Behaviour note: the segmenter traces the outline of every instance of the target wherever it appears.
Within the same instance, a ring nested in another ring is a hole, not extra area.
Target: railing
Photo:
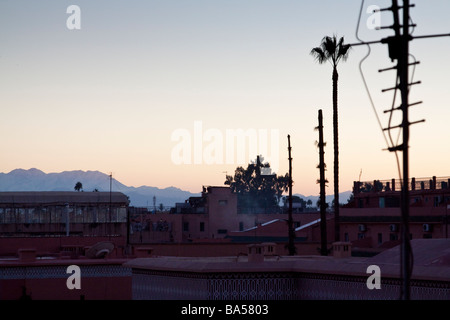
[[[363,192],[377,192],[402,191],[402,181],[398,179],[392,179],[390,180],[384,180],[362,181],[355,181],[354,184],[353,190],[355,194]],[[438,177],[434,176],[430,178],[410,178],[407,186],[409,190],[429,190],[450,189],[450,177]]]

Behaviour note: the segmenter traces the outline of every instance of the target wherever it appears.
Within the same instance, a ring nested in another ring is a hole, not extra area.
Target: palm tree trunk
[[[338,74],[336,66],[333,69],[332,82],[333,80],[333,128],[334,150],[334,205],[335,227],[335,242],[340,240],[339,215],[339,158],[338,135],[338,90],[337,86],[338,82]]]

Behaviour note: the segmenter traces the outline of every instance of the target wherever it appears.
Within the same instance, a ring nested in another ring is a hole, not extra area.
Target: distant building
[[[238,207],[237,194],[231,191],[231,188],[227,186],[204,186],[200,197],[191,197],[183,203],[178,203],[172,211],[173,216],[181,215],[182,233],[182,242],[187,240],[194,241],[204,239],[226,239],[234,241],[240,241],[245,239],[237,235],[243,235],[245,231],[252,230],[275,220],[279,221],[287,221],[288,216],[286,211],[281,207],[277,212],[267,213],[264,208],[252,208],[252,210],[242,210]],[[294,212],[294,226],[299,227],[310,222],[318,219],[318,213],[302,213],[298,206]],[[277,232],[277,238],[282,239],[287,241],[287,224],[283,222]]]
[[[354,182],[353,193],[353,199],[340,210],[341,240],[352,242],[359,247],[374,248],[384,248],[393,246],[399,243],[401,227],[401,211],[400,207],[401,189],[400,183],[394,179],[390,180],[378,180],[367,182]],[[448,177],[440,178],[433,177],[420,179],[412,178],[408,184],[410,199],[410,218],[409,227],[411,239],[430,238],[448,238],[448,214],[450,210],[450,181]]]
[[[169,242],[175,243],[186,242],[203,242],[207,241],[222,242],[247,242],[251,239],[256,240],[253,230],[257,227],[261,242],[265,239],[277,239],[281,241],[287,241],[288,232],[286,223],[288,216],[287,211],[281,207],[277,210],[268,211],[263,208],[247,208],[243,209],[238,206],[238,195],[227,186],[203,186],[201,195],[197,197],[191,197],[183,203],[177,203],[170,213],[145,214],[137,212],[133,213],[134,209],[130,207],[131,229],[130,242],[135,243],[142,243]],[[304,212],[297,206],[293,213],[294,227],[298,228],[317,220],[319,216],[319,212]],[[301,230],[296,241],[318,241],[318,225],[311,225],[312,231]],[[279,221],[271,226],[272,230],[272,235],[259,234],[267,228],[260,228],[272,221]],[[165,232],[161,232],[161,225],[165,225]]]
[[[0,234],[4,236],[13,236],[26,235],[30,236],[68,234],[76,235],[91,234],[99,234],[97,230],[87,230],[96,228],[100,225],[126,223],[127,219],[128,198],[125,194],[118,192],[73,192],[47,191],[45,192],[0,192]],[[109,232],[114,232],[114,228],[102,230],[104,236]]]

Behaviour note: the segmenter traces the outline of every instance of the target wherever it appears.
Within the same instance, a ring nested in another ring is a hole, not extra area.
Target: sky
[[[178,0],[110,1],[58,0],[44,1],[0,0],[0,173],[19,168],[37,168],[47,173],[74,170],[96,170],[107,173],[128,186],[176,187],[193,192],[200,192],[203,185],[223,185],[226,174],[233,174],[237,166],[245,166],[260,152],[278,175],[288,173],[287,135],[291,136],[294,194],[319,195],[317,139],[318,110],[323,109],[324,124],[326,175],[329,182],[327,194],[333,193],[332,69],[330,64],[319,65],[310,54],[312,48],[318,46],[324,36],[343,36],[346,43],[358,43],[357,36],[364,41],[374,41],[393,34],[391,29],[375,30],[374,25],[392,25],[392,13],[388,11],[375,15],[366,9],[370,6],[389,7],[391,1],[326,0],[320,1],[286,0]],[[388,115],[382,112],[392,106],[393,92],[380,92],[394,85],[395,71],[379,73],[380,69],[394,66],[385,44],[374,44],[361,66],[376,112],[372,109],[359,68],[361,60],[368,54],[368,46],[353,46],[346,62],[339,63],[339,133],[340,191],[351,190],[354,181],[399,178],[394,154],[384,150],[387,146],[376,117],[377,113],[383,127],[388,125]],[[448,128],[450,92],[449,85],[450,63],[447,58],[450,47],[450,37],[412,40],[409,50],[420,63],[414,70],[414,80],[423,82],[410,88],[410,102],[424,101],[410,108],[410,121],[425,119],[424,123],[411,126],[409,175],[413,177],[450,176],[450,132]],[[446,0],[415,0],[410,16],[416,25],[412,35],[450,33],[450,2]],[[236,142],[247,134],[250,138],[243,147]],[[392,124],[400,124],[401,114],[396,112]],[[360,24],[358,18],[362,6]]]

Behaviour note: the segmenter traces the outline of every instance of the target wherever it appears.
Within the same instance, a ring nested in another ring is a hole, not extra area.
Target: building
[[[334,256],[280,256],[273,248],[273,244],[268,243],[257,245],[249,245],[247,254],[243,255],[211,258],[175,257],[143,258],[135,259],[124,264],[132,270],[132,297],[136,300],[353,300],[398,300],[401,296],[402,279],[400,273],[400,250],[398,246],[371,258],[350,257],[350,243],[336,243],[333,247]],[[450,256],[448,251],[450,239],[417,239],[412,241],[412,247],[415,252],[415,262],[410,284],[411,300],[450,300]],[[367,284],[372,272],[368,267],[379,267],[379,287],[375,288]]]
[[[355,183],[354,200],[341,210],[341,243],[331,243],[334,219],[332,213],[326,214],[330,256],[319,256],[320,236],[320,213],[297,213],[293,215],[296,239],[297,256],[287,256],[287,213],[245,213],[237,208],[237,196],[227,187],[204,187],[200,197],[194,197],[175,207],[171,213],[150,213],[138,208],[129,208],[127,196],[120,193],[76,192],[0,193],[0,299],[16,299],[30,297],[34,299],[281,299],[396,299],[400,284],[397,229],[391,226],[400,222],[400,209],[395,206],[398,188],[391,179],[388,189],[385,181],[376,182],[377,188],[369,188],[369,184]],[[447,224],[446,213],[449,190],[437,178],[411,193],[411,235],[415,262],[412,280],[412,297],[416,299],[449,299],[449,271],[448,242],[445,238]],[[82,291],[70,291],[65,286],[68,275],[66,271],[69,265],[79,265],[87,281]],[[366,291],[367,265],[378,264],[382,269],[384,291]],[[98,244],[105,242],[113,246],[104,257],[92,257],[88,252]],[[361,257],[361,252],[369,253],[370,257]],[[425,229],[424,224],[431,224],[431,229]]]
[[[127,219],[128,198],[125,194],[118,192],[71,192],[48,191],[44,192],[0,192],[0,232],[3,236],[34,235],[43,234],[47,235],[68,234],[84,234],[85,230],[79,225],[114,224],[125,223]]]
[[[124,249],[126,245],[128,199],[125,194],[118,192],[50,192],[0,192],[0,240],[3,245],[0,246],[0,256],[16,256],[19,249],[33,247],[40,253],[53,252],[60,252],[63,246],[78,245],[82,247],[94,244],[99,241],[110,240],[117,246]]]
[[[50,255],[37,255],[36,249],[19,249],[19,257],[0,257],[0,300],[21,300],[25,299],[32,300],[130,300],[132,296],[131,289],[131,270],[122,265],[129,259],[119,258],[93,259],[77,257],[73,258],[69,255],[62,256]],[[68,288],[67,282],[72,273],[68,268],[75,265],[80,269],[80,288]]]
[[[288,227],[287,220],[278,218],[267,222],[261,223],[253,227],[240,231],[229,232],[228,236],[234,242],[260,243],[265,242],[279,242],[288,243]],[[311,213],[309,214],[302,214],[301,219],[304,223],[296,223],[294,226],[295,237],[294,241],[302,243],[309,242],[320,243],[320,219],[317,213]],[[327,219],[327,230],[329,230],[328,234],[331,236],[333,229],[333,220],[332,215],[328,214]],[[329,240],[333,239],[330,236]]]
[[[126,260],[137,256],[126,252],[134,250],[126,246],[128,197],[120,192],[73,192],[0,192],[0,300],[32,299],[37,300],[65,300],[78,299],[99,300],[130,299],[131,291],[130,270],[121,266]],[[65,284],[69,276],[66,269],[71,265],[77,265],[81,268],[82,286],[80,290],[69,290]],[[108,242],[114,248],[105,259],[94,259],[86,257],[86,253],[95,244]]]
[[[401,227],[401,211],[400,207],[401,187],[398,181],[393,180],[378,180],[367,182],[354,182],[353,193],[353,200],[340,211],[340,235],[342,240],[351,242],[358,247],[381,249],[391,247],[399,243]],[[409,227],[411,239],[434,238],[432,239],[448,238],[448,212],[450,208],[450,180],[447,176],[442,178],[432,177],[420,179],[412,178],[408,184],[410,200],[410,218]]]
[[[269,211],[269,213],[262,208],[249,210],[238,207],[237,194],[232,192],[229,186],[203,186],[200,197],[191,197],[183,203],[177,203],[169,214],[162,214],[140,213],[132,214],[132,227],[133,233],[130,237],[133,243],[142,243],[146,242],[153,243],[162,240],[175,243],[212,241],[217,242],[229,241],[236,242],[242,241],[247,242],[244,238],[253,235],[250,231],[265,225],[272,221],[284,221],[288,220],[288,214],[281,208],[275,212]],[[293,216],[294,227],[298,228],[317,220],[319,216],[319,212],[304,212],[296,209]],[[281,242],[287,240],[287,229],[284,223],[280,223],[277,236]],[[318,233],[314,231],[314,238],[310,232],[307,237],[303,233],[298,240],[309,241],[320,241],[316,238]],[[165,230],[165,233],[160,232],[161,228]]]

